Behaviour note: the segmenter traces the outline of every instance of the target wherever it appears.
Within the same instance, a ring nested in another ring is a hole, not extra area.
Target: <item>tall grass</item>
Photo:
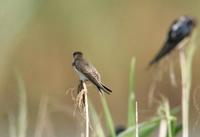
[[[91,117],[91,124],[94,129],[94,131],[92,135],[95,137],[105,137],[105,133],[104,133],[102,125],[99,117],[96,111],[95,110],[95,109],[91,102],[89,102],[89,113]]]
[[[131,63],[130,69],[129,84],[129,94],[130,96],[128,102],[128,119],[127,124],[128,128],[130,126],[135,126],[136,124],[136,102],[135,93],[136,95],[135,90],[135,62],[136,62],[135,58],[132,58]]]
[[[42,137],[43,131],[44,131],[45,123],[46,122],[48,117],[47,118],[48,114],[47,115],[48,111],[48,97],[44,95],[43,95],[40,100],[40,102],[39,106],[37,119],[36,126],[35,130],[34,137]]]
[[[105,115],[105,118],[108,130],[111,136],[112,137],[116,137],[115,129],[112,117],[109,109],[105,98],[104,96],[101,96],[101,100],[103,107]]]
[[[106,100],[105,96],[101,96],[101,100],[104,111],[105,116],[105,120],[109,134],[109,137],[150,137],[153,132],[158,128],[162,120],[166,121],[167,135],[169,137],[176,137],[177,135],[181,130],[180,125],[177,125],[175,121],[177,119],[173,116],[178,112],[176,108],[172,110],[171,111],[168,102],[166,99],[162,101],[161,105],[159,106],[158,110],[161,110],[161,113],[156,114],[156,116],[154,116],[150,119],[141,123],[138,123],[138,115],[136,99],[135,82],[135,58],[133,58],[131,62],[130,72],[129,81],[129,91],[128,108],[127,112],[128,114],[127,121],[127,125],[126,129],[117,135],[115,131],[115,125]],[[90,114],[92,121],[92,125],[96,126],[95,127],[95,137],[105,137],[105,133],[102,129],[103,126],[100,124],[102,123],[92,104],[90,104]]]
[[[85,102],[85,105],[84,110],[85,108],[84,112],[85,110],[85,121],[86,119],[85,126],[85,131],[86,129],[85,134],[86,134],[85,137],[89,137],[89,126],[90,128],[89,123],[90,125],[89,120],[89,110],[88,105],[89,107],[88,102],[87,88],[86,85],[83,81],[84,94],[85,100],[84,98]]]
[[[159,108],[159,114],[157,114],[150,119],[141,123],[138,123],[138,110],[136,101],[135,78],[135,70],[136,62],[134,57],[131,61],[130,69],[129,82],[129,96],[128,100],[127,121],[126,129],[120,133],[116,135],[115,125],[113,121],[113,118],[109,109],[105,96],[101,96],[101,100],[105,116],[105,120],[110,137],[150,137],[153,132],[160,126],[160,132],[159,136],[168,137],[176,137],[181,130],[182,129],[182,125],[178,125],[176,121],[176,117],[174,116],[174,112],[170,108],[169,102],[164,98]],[[190,44],[185,52],[181,51],[180,54],[180,59],[182,82],[182,115],[183,133],[182,132],[183,137],[189,137],[189,100],[191,87],[192,77],[192,61],[195,51],[197,47],[195,42],[196,32],[191,40]],[[17,81],[19,88],[19,108],[18,119],[16,120],[15,116],[11,113],[8,114],[9,118],[9,129],[10,137],[27,137],[27,127],[28,125],[27,114],[28,116],[27,105],[26,88],[25,83],[20,73],[16,71],[15,73],[16,75]],[[91,125],[95,125],[95,132],[93,136],[101,137],[105,137],[107,135],[102,128],[101,121],[92,104],[88,105],[87,93],[87,89],[85,84],[83,89],[86,95],[85,99],[85,118],[86,122],[85,129],[86,137],[93,135],[89,133],[89,116],[91,117],[93,124]],[[39,127],[44,123],[42,121],[36,128],[35,136],[42,136],[42,132]],[[41,121],[45,118],[46,109],[45,109],[43,113],[41,110]],[[44,106],[41,108],[45,108],[47,107],[47,103],[43,103]]]
[[[27,128],[28,124],[27,115],[27,105],[26,90],[25,83],[22,77],[18,71],[15,71],[16,76],[18,85],[19,87],[19,106],[18,121],[17,120],[18,124],[18,125],[15,129],[17,129],[17,137],[26,137],[27,135]],[[12,127],[10,124],[10,128],[13,128],[14,129],[14,127]],[[12,119],[14,120],[14,116]],[[11,135],[14,136],[14,134]],[[11,113],[10,115],[12,115]]]
[[[180,51],[180,64],[182,80],[182,115],[183,133],[183,137],[189,137],[189,115],[190,97],[191,88],[192,76],[192,63],[193,57],[197,47],[197,44],[195,43],[196,33],[195,31],[194,33],[186,51]]]

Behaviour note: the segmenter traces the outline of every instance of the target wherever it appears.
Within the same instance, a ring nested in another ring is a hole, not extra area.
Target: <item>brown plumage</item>
[[[74,52],[73,55],[73,60],[74,58],[72,65],[77,73],[78,73],[79,76],[81,81],[89,81],[93,83],[99,90],[102,94],[102,91],[107,92],[105,93],[110,94],[112,91],[108,88],[101,82],[101,78],[100,75],[94,66],[90,63],[84,59],[82,52]]]

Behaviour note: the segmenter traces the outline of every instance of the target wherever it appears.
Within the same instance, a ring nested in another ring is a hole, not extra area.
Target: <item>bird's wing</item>
[[[100,75],[96,69],[93,65],[89,63],[84,60],[78,60],[77,59],[76,64],[75,66],[78,71],[79,71],[95,85],[99,90],[101,92],[102,90],[108,94],[110,94],[110,92],[112,92],[109,88],[102,84]]]
[[[163,47],[162,47],[158,53],[149,64],[149,66],[151,66],[156,63],[160,61],[159,60],[171,52],[173,48],[174,49],[176,47],[176,43],[172,43],[166,42]]]
[[[179,20],[175,20],[171,25],[168,33],[166,41],[163,46],[158,53],[150,63],[149,65],[151,66],[152,65],[157,62],[163,57],[170,53],[178,44],[180,42],[186,37],[190,34],[190,32],[186,25],[187,24],[182,24],[185,22],[180,22]]]
[[[77,60],[76,63],[75,68],[76,66],[76,69],[82,73],[86,77],[94,84],[98,87],[102,87],[101,82],[100,75],[93,65],[88,62],[87,62],[84,60]]]

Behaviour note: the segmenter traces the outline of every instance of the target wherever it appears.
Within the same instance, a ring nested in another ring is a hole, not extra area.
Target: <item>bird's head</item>
[[[198,22],[196,18],[191,16],[184,16],[188,26],[194,27],[193,28],[197,26]]]
[[[79,51],[75,51],[73,54],[73,58],[79,58],[83,56],[83,53]]]
[[[193,17],[191,18],[193,27],[196,27],[198,24],[198,22],[196,18]]]

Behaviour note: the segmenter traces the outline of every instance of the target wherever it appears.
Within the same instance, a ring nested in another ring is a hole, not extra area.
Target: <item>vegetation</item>
[[[149,47],[158,42],[157,38],[160,34],[157,29],[164,29],[160,24],[167,24],[164,14],[168,17],[175,16],[186,13],[199,16],[199,5],[195,2],[177,2],[168,2],[158,1],[150,6],[151,2],[143,4],[143,2],[103,0],[89,1],[92,3],[81,1],[55,1],[51,0],[47,1],[31,0],[2,0],[0,3],[0,64],[0,80],[2,100],[1,105],[3,106],[1,116],[4,116],[4,108],[8,118],[8,126],[5,121],[1,121],[3,126],[8,130],[1,129],[0,137],[8,133],[8,137],[29,137],[30,133],[29,129],[31,122],[30,110],[35,112],[28,104],[29,101],[28,94],[34,90],[34,97],[50,91],[65,97],[64,92],[69,85],[74,82],[70,74],[66,76],[63,72],[66,72],[66,66],[70,66],[68,72],[71,73],[71,52],[75,49],[82,50],[83,52],[88,51],[90,56],[97,55],[94,59],[101,64],[110,62],[106,59],[112,57],[109,55],[115,49],[116,55],[121,55],[121,48],[116,49],[116,45],[123,47],[125,52],[123,60],[116,60],[121,63],[130,59],[130,55],[137,55],[138,50],[132,51],[135,47],[129,47],[135,45],[140,48],[144,45],[150,45]],[[170,106],[170,102],[166,96],[160,98],[160,102],[154,115],[147,120],[138,122],[140,109],[137,104],[141,104],[141,100],[137,100],[136,81],[136,65],[140,63],[136,58],[132,58],[130,65],[130,69],[129,80],[129,86],[128,91],[122,91],[128,93],[127,103],[126,120],[125,129],[116,134],[116,124],[113,120],[115,116],[111,111],[106,99],[107,96],[99,96],[102,106],[101,110],[104,112],[104,117],[99,116],[95,104],[86,93],[86,116],[76,123],[81,124],[87,122],[82,126],[84,135],[94,137],[177,137],[181,135],[184,137],[189,137],[191,128],[189,123],[191,103],[190,99],[192,82],[192,66],[193,58],[198,46],[196,36],[198,32],[195,32],[186,50],[180,52],[180,67],[182,87],[181,88],[181,105],[174,108]],[[61,137],[53,132],[59,127],[54,127],[50,118],[49,100],[45,93],[45,95],[41,97],[38,108],[35,106],[37,112],[35,125],[30,126],[33,127],[32,136],[37,137]],[[115,58],[112,58],[111,65],[116,65]],[[14,104],[17,102],[16,106],[10,108],[7,104]],[[10,98],[17,94],[17,100]],[[178,114],[181,114],[183,120],[179,120]],[[57,82],[58,87],[50,87]],[[53,72],[58,72],[52,76],[48,76]],[[9,100],[4,96],[4,91],[6,96],[9,94]],[[29,88],[31,82],[34,88]],[[17,68],[14,72],[13,78],[13,68]],[[155,30],[155,35],[150,35]],[[46,81],[40,85],[40,81]],[[65,112],[68,106],[64,106]],[[50,82],[51,77],[55,78]],[[145,9],[141,13],[141,8]],[[151,50],[147,48],[143,51]],[[17,83],[15,86],[12,81]],[[113,98],[112,94],[108,97]],[[154,36],[156,41],[152,40]],[[103,51],[105,55],[101,56]],[[131,41],[134,37],[135,41]],[[110,72],[113,70],[105,70]],[[69,106],[70,110],[73,106]],[[64,89],[59,89],[63,86]],[[40,75],[39,77],[34,74]]]
[[[191,71],[192,59],[196,46],[194,36],[192,40],[190,47],[188,48],[185,57],[185,52],[180,54],[181,69],[182,75],[182,90],[183,94],[182,101],[182,123],[178,125],[176,115],[179,111],[179,108],[170,109],[168,100],[164,97],[162,97],[160,105],[158,108],[158,112],[155,116],[148,120],[138,124],[138,113],[137,102],[136,98],[135,81],[135,70],[136,62],[134,57],[131,62],[129,81],[129,98],[127,104],[128,104],[127,117],[127,127],[121,132],[117,134],[116,133],[115,125],[112,118],[105,96],[101,96],[101,100],[105,116],[106,128],[107,126],[109,137],[149,137],[158,130],[157,137],[176,137],[181,130],[183,124],[183,137],[189,137],[189,101],[191,82]],[[9,118],[9,125],[10,137],[26,137],[27,131],[27,104],[25,83],[24,83],[23,79],[18,71],[15,71],[19,87],[19,113],[18,117],[17,126],[16,123],[15,116],[11,113],[8,114]],[[105,137],[107,136],[103,129],[102,122],[99,117],[94,107],[90,101],[89,106],[89,115],[87,111],[88,107],[88,102],[86,97],[85,105],[86,107],[86,133],[89,137],[89,127],[88,123],[90,118],[91,120],[90,124],[95,128],[91,136],[100,137]],[[43,131],[37,131],[36,135],[41,136]],[[86,85],[84,89],[87,92]],[[83,96],[87,96],[87,93]]]

